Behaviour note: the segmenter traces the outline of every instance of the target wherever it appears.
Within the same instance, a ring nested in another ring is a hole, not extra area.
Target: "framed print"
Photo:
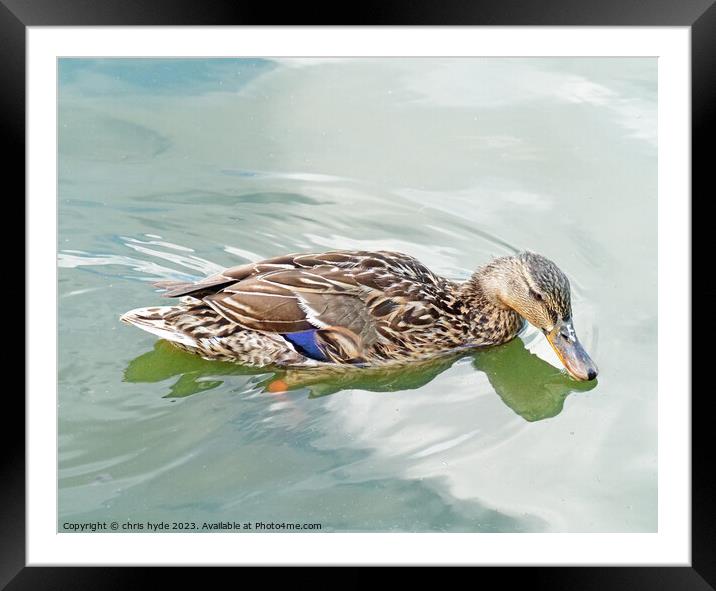
[[[27,196],[27,371],[25,448],[17,435],[6,445],[6,578],[10,588],[51,588],[111,576],[135,585],[146,575],[127,566],[450,565],[544,567],[507,570],[506,577],[542,579],[544,586],[651,588],[656,584],[708,590],[713,581],[713,478],[708,468],[707,414],[691,393],[691,179],[704,178],[705,156],[691,141],[706,137],[714,97],[713,50],[716,9],[708,2],[679,5],[552,5],[537,15],[522,7],[473,11],[448,4],[439,14],[387,4],[362,26],[284,25],[187,4],[141,11],[109,2],[93,7],[5,4],[0,9],[5,40],[6,136],[17,140],[7,167]],[[25,176],[21,171],[20,140],[26,138]]]

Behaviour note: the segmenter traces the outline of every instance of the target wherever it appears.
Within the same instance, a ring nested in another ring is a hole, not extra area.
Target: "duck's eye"
[[[543,301],[544,298],[543,297],[540,293],[533,291],[535,290],[531,290],[530,289],[532,297],[538,301]]]

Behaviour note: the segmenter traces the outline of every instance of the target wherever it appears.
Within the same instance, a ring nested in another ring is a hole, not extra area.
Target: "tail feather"
[[[166,317],[170,312],[176,311],[176,307],[170,306],[157,306],[153,307],[139,308],[127,312],[120,317],[120,320],[124,322],[156,335],[169,341],[178,343],[190,347],[196,347],[196,342],[192,337],[185,333],[177,330],[172,323],[167,322]]]
[[[182,287],[186,287],[193,284],[192,282],[173,280],[162,280],[151,283],[154,287],[163,289],[168,290],[174,289]]]

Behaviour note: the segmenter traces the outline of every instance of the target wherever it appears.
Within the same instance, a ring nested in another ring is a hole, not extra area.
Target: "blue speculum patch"
[[[308,330],[306,331],[282,334],[284,338],[293,344],[297,351],[309,358],[319,361],[326,361],[327,357],[322,352],[318,346],[316,340],[316,330]]]

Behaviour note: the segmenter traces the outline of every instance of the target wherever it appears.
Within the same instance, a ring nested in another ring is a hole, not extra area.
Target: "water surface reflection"
[[[460,359],[469,358],[475,370],[485,373],[495,392],[509,408],[524,419],[531,422],[553,417],[560,413],[569,394],[588,391],[596,387],[597,381],[579,382],[572,379],[563,371],[551,365],[526,349],[523,342],[518,338],[506,344],[481,351],[455,354],[399,367],[377,368],[328,367],[319,369],[276,369],[269,371],[226,362],[209,361],[177,349],[166,341],[158,341],[152,351],[143,354],[131,361],[124,372],[125,381],[137,383],[155,383],[175,378],[164,398],[180,398],[217,388],[223,384],[222,376],[259,375],[262,379],[257,385],[261,391],[270,394],[305,389],[311,399],[335,394],[345,390],[363,390],[375,392],[392,392],[418,389],[430,382]]]
[[[452,531],[657,532],[657,149],[657,60],[653,58],[234,60],[68,59],[59,60],[58,151],[58,437],[58,516],[73,521],[273,519],[322,521],[329,531]],[[528,248],[555,260],[570,278],[576,330],[601,370],[598,386],[574,382],[564,374],[543,334],[529,327],[508,345],[391,371],[361,371],[335,374],[259,370],[199,359],[117,321],[130,307],[167,304],[149,285],[160,279],[192,280],[237,264],[292,252],[319,252],[333,249],[397,250],[414,256],[438,274],[459,282],[492,258]]]

